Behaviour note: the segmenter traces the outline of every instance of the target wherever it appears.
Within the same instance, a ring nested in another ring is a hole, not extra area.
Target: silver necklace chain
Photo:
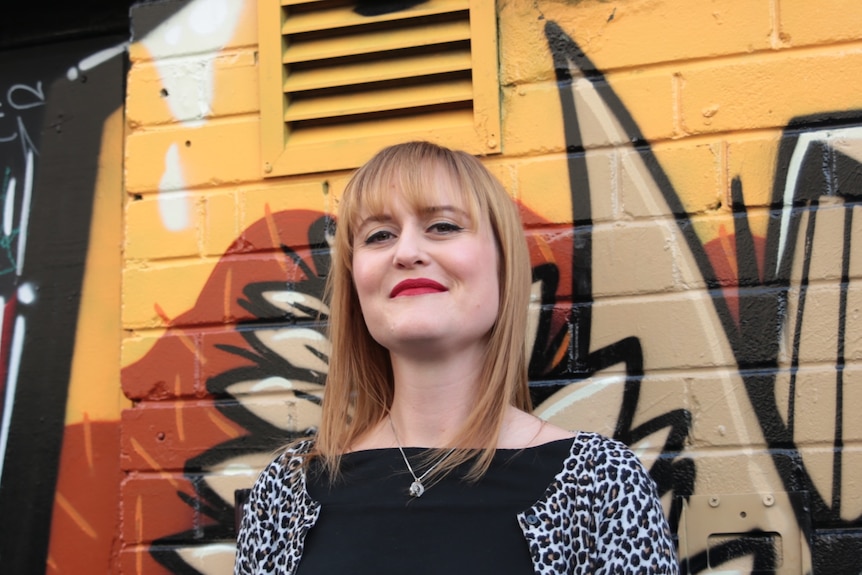
[[[409,489],[409,495],[417,498],[422,496],[426,489],[422,482],[422,480],[455,451],[454,447],[447,452],[435,463],[420,476],[417,477],[402,447],[395,428],[391,415],[389,413],[388,418],[397,446],[408,469],[414,480]]]

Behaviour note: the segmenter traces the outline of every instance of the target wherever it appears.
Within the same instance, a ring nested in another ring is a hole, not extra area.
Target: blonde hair
[[[397,185],[409,206],[420,209],[434,203],[428,192],[441,173],[449,177],[455,190],[460,192],[474,222],[480,221],[479,214],[487,213],[499,253],[499,307],[497,319],[490,332],[485,363],[482,370],[474,409],[452,443],[428,454],[433,457],[452,447],[458,448],[431,475],[441,477],[463,462],[476,458],[468,476],[475,480],[487,470],[494,453],[506,409],[511,406],[530,411],[525,342],[531,275],[531,269],[521,221],[516,206],[497,179],[472,155],[418,140],[382,149],[352,176],[340,201],[332,265],[326,288],[330,309],[329,334],[332,346],[323,404],[323,411],[313,455],[322,459],[332,479],[337,475],[341,457],[355,441],[386,417],[393,401],[394,384],[388,351],[373,339],[365,324],[352,277],[353,236],[362,213],[381,213],[390,200],[392,185]]]

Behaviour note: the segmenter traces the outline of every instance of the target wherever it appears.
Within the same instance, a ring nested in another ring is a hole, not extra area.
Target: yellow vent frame
[[[398,12],[366,17],[353,12],[352,3],[341,0],[258,0],[261,145],[264,177],[324,172],[358,167],[382,147],[411,139],[424,139],[481,156],[500,152],[500,107],[495,0],[428,0]]]

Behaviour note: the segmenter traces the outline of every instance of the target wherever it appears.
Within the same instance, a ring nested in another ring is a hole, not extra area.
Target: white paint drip
[[[165,228],[174,232],[185,230],[190,224],[190,201],[186,193],[178,190],[184,187],[185,182],[177,144],[172,144],[167,150],[165,158],[165,170],[159,183],[158,201],[160,217]]]
[[[225,21],[228,15],[228,8],[226,0],[197,0],[189,11],[188,20],[191,29],[201,36],[206,36],[217,33]]]
[[[7,187],[4,205],[3,222],[3,232],[6,237],[8,237],[12,234],[14,203],[16,182],[16,178],[12,177],[9,181]]]
[[[88,71],[124,52],[127,48],[129,44],[128,42],[123,42],[117,45],[98,51],[83,59],[79,62],[78,67],[81,71]]]
[[[246,3],[241,1],[215,0],[194,0],[144,38],[142,42],[153,56],[167,96],[166,101],[175,119],[190,127],[198,127],[211,112],[214,93],[214,62],[219,52],[234,34],[239,17]],[[182,59],[183,54],[197,54],[202,55]]]
[[[271,297],[273,301],[281,303],[287,303],[289,304],[302,303],[308,300],[303,294],[295,291],[285,291],[283,292],[273,293]]]
[[[326,337],[322,334],[316,331],[309,329],[299,328],[301,329],[286,329],[278,331],[273,337],[273,341],[277,341],[295,339],[301,339],[319,341],[326,340]]]
[[[67,79],[71,81],[77,80],[80,76],[80,72],[90,70],[118,55],[126,50],[129,44],[128,42],[123,42],[112,47],[101,50],[81,60],[76,67],[70,67],[67,72]]]
[[[213,544],[211,545],[201,546],[190,548],[192,556],[199,559],[203,559],[213,555],[221,555],[228,554],[233,555],[236,550],[236,546],[227,544]]]
[[[248,465],[245,464],[231,463],[221,471],[221,474],[227,476],[243,476],[256,477],[260,472],[259,470]]]
[[[7,377],[3,416],[0,426],[0,480],[2,480],[3,469],[9,434],[20,365],[26,322],[22,316],[17,316],[15,325],[12,344],[10,348],[10,359]]]
[[[32,194],[34,163],[33,151],[28,149],[26,159],[25,178],[23,188],[23,198],[19,226],[18,245],[16,267],[16,273],[19,277],[22,275],[28,230],[30,210],[32,199]]]
[[[166,26],[163,32],[163,39],[165,44],[169,46],[178,46],[182,38],[182,26],[178,23],[171,23]]]
[[[270,390],[289,390],[293,389],[293,385],[291,381],[285,378],[278,376],[271,376],[263,379],[254,384],[250,390],[256,392]]]
[[[19,286],[17,293],[17,297],[20,302],[27,305],[31,304],[35,301],[36,297],[34,288],[32,283],[28,282]]]

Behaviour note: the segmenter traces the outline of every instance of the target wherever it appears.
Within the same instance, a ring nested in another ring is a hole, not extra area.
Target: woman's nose
[[[404,228],[396,241],[393,262],[397,267],[411,267],[424,264],[427,260],[427,256],[424,251],[421,233],[416,230]]]

